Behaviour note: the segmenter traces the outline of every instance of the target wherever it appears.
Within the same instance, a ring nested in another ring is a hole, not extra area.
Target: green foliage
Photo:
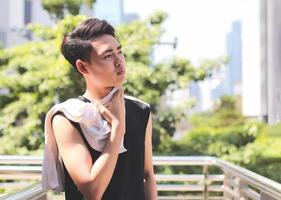
[[[42,41],[29,43],[13,48],[0,51],[0,88],[4,88],[8,89],[9,93],[0,96],[0,102],[1,106],[0,115],[0,132],[1,130],[0,151],[1,154],[18,154],[41,153],[43,142],[43,132],[44,118],[46,113],[51,106],[56,103],[72,97],[76,97],[84,91],[84,84],[83,79],[67,62],[60,53],[59,48],[64,35],[72,30],[81,21],[86,18],[82,16],[73,16],[69,15],[65,19],[61,20],[52,28],[40,25],[29,25],[29,28],[38,36],[42,38]],[[184,110],[184,104],[181,109],[163,108],[159,106],[162,96],[171,88],[180,88],[185,87],[190,80],[194,80],[197,76],[196,74],[200,74],[200,80],[207,74],[197,73],[202,67],[197,68],[191,65],[188,60],[181,58],[175,58],[169,63],[164,63],[153,66],[150,56],[152,51],[153,45],[157,43],[163,32],[161,25],[166,16],[162,13],[157,13],[155,17],[151,17],[143,21],[139,20],[128,24],[124,24],[117,27],[117,34],[126,54],[128,73],[128,83],[125,84],[126,93],[137,97],[151,104],[154,123],[154,150],[159,152],[169,147],[171,137],[175,130],[175,125],[178,120],[182,118]],[[152,23],[151,19],[158,19],[158,23]],[[215,61],[219,65],[219,61]],[[207,70],[206,66],[203,67]]]
[[[51,16],[52,17],[57,20],[59,19],[63,19],[67,13],[73,15],[78,15],[79,13],[80,8],[82,4],[88,5],[91,9],[96,0],[42,0],[42,5],[43,7]]]
[[[252,170],[256,172],[272,179],[278,182],[281,182],[281,148],[280,150],[281,142],[281,124],[277,124],[273,125],[266,125],[256,139],[253,144],[253,145],[256,149],[256,151],[254,151],[259,153],[259,155],[255,157],[253,155],[252,159],[253,161],[247,167]]]
[[[207,113],[194,114],[190,119],[192,125],[196,127],[208,127],[219,128],[233,126],[240,126],[244,124],[245,123],[245,119],[239,110],[235,99],[238,99],[239,97],[222,96],[220,100],[217,104],[215,104],[213,112]]]
[[[281,123],[273,126],[263,124],[262,122],[246,119],[242,116],[237,106],[237,102],[234,97],[224,96],[221,99],[215,107],[212,113],[193,114],[189,120],[192,126],[192,129],[188,131],[184,137],[177,141],[172,141],[168,144],[173,155],[205,155],[218,157],[247,168],[257,173],[277,181],[281,182],[281,167],[280,163],[281,159],[281,152],[280,148],[281,142]],[[178,173],[179,173],[178,169],[173,169]]]
[[[155,11],[153,15],[149,17],[149,20],[151,24],[156,25],[156,24],[160,25],[166,20],[168,16],[167,13],[164,12],[160,10],[156,10],[158,11]]]
[[[27,154],[42,150],[43,140],[43,129],[44,119],[46,112],[55,101],[59,101],[65,99],[70,96],[77,94],[77,90],[81,91],[81,81],[73,71],[60,53],[58,48],[62,38],[66,31],[76,26],[78,21],[82,19],[81,17],[68,17],[65,21],[58,23],[56,27],[52,29],[46,29],[46,36],[42,42],[31,42],[17,47],[4,50],[0,60],[1,65],[0,70],[0,88],[4,88],[8,89],[9,93],[0,96],[0,102],[1,106],[0,115],[1,138],[0,143],[0,154]],[[38,26],[34,30],[41,30]],[[60,26],[64,26],[67,28],[61,29]]]
[[[176,123],[185,118],[185,111],[189,104],[184,103],[175,108],[161,106],[161,101],[169,91],[184,88],[192,81],[200,81],[212,76],[212,71],[229,61],[224,57],[203,60],[200,66],[195,67],[185,58],[174,58],[168,62],[154,65],[151,59],[152,47],[158,43],[164,31],[161,26],[167,17],[165,13],[158,11],[145,20],[137,20],[127,24],[123,24],[117,27],[117,34],[126,56],[128,76],[128,81],[125,85],[126,94],[135,96],[151,104],[152,115],[154,124],[153,129],[153,149],[155,154],[170,155],[212,155],[235,163],[277,181],[281,182],[281,124],[270,126],[256,121],[245,119],[239,110],[240,106],[236,98],[225,96],[216,104],[213,111],[208,113],[195,114],[188,119],[192,127],[180,141],[171,140],[176,128]],[[81,94],[85,86],[82,78],[67,62],[60,53],[59,48],[64,35],[74,29],[78,23],[85,19],[85,16],[76,15],[83,3],[92,5],[96,0],[43,0],[43,6],[55,19],[62,19],[67,12],[72,14],[57,22],[55,27],[49,27],[36,24],[28,25],[34,34],[41,38],[41,42],[31,42],[14,48],[6,49],[0,48],[0,88],[8,89],[8,93],[0,94],[0,154],[41,154],[44,142],[44,135],[43,130],[45,114],[53,104]],[[180,173],[187,169],[179,168],[164,168],[161,170],[171,173],[175,170]]]
[[[131,61],[136,62],[140,62],[146,65],[150,65],[151,63],[150,56],[152,52],[152,45],[158,41],[163,31],[160,26],[157,26],[151,25],[149,20],[139,21],[141,20],[136,20],[128,24],[122,24],[117,27],[117,36],[120,41],[121,42],[126,56],[126,60],[129,62]]]
[[[227,58],[221,57],[211,60],[204,60],[198,68],[194,66],[185,58],[174,58],[168,62],[154,65],[151,59],[153,45],[157,44],[163,32],[161,25],[166,16],[159,11],[156,15],[142,21],[138,20],[127,24],[123,24],[117,27],[117,34],[126,54],[128,74],[128,81],[125,85],[126,93],[137,97],[149,103],[151,107],[154,124],[153,131],[154,154],[171,155],[213,155],[248,168],[277,181],[281,181],[281,168],[280,164],[281,152],[280,148],[281,142],[281,125],[271,126],[265,125],[260,122],[245,119],[239,111],[239,102],[231,97],[223,97],[215,106],[213,112],[196,114],[189,118],[192,128],[180,141],[173,141],[172,136],[176,129],[177,122],[185,118],[185,111],[189,104],[184,103],[175,108],[160,106],[164,96],[177,89],[185,88],[190,81],[199,81],[211,76],[213,70],[227,62]],[[69,16],[61,20],[52,28],[39,25],[30,25],[29,28],[43,40],[39,42],[31,42],[11,49],[0,49],[0,88],[6,88],[9,92],[0,95],[0,137],[0,154],[38,154],[42,153],[44,137],[43,130],[45,114],[52,105],[63,100],[80,95],[84,89],[84,83],[81,77],[61,55],[59,49],[63,36],[72,30],[81,21],[86,18],[82,16]],[[180,173],[184,169],[178,168],[176,172]],[[175,169],[163,169],[171,172]]]
[[[117,27],[117,35],[123,47],[126,56],[128,76],[127,77],[128,82],[125,85],[126,93],[137,97],[149,103],[153,114],[153,120],[154,124],[153,129],[153,144],[154,152],[158,154],[165,150],[169,149],[172,135],[175,131],[175,124],[182,118],[187,106],[180,109],[173,108],[161,109],[159,107],[161,99],[168,90],[173,90],[186,87],[190,81],[197,81],[202,80],[214,69],[224,64],[225,60],[224,58],[218,58],[211,61],[202,62],[202,66],[196,67],[191,64],[187,59],[174,57],[170,62],[153,65],[151,61],[152,46],[158,43],[162,34],[164,31],[160,25],[167,16],[162,12],[158,11],[156,14],[143,21],[134,21],[129,24],[123,24]]]

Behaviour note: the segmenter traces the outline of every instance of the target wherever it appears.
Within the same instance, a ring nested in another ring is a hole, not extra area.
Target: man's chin
[[[121,81],[116,83],[114,86],[115,87],[121,87],[128,81],[125,79]]]

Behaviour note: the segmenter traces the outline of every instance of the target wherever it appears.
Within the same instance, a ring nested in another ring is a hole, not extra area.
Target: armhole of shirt
[[[151,111],[149,106],[146,106],[145,110],[144,108],[145,116],[145,123],[144,121],[145,125],[144,123],[145,127],[145,131],[146,130],[149,120],[149,118]]]
[[[58,112],[53,116],[58,115],[60,115],[64,117],[76,128],[83,140],[85,144],[88,148],[88,149],[91,148],[85,137],[81,128],[80,124],[69,119],[65,116],[63,112]]]

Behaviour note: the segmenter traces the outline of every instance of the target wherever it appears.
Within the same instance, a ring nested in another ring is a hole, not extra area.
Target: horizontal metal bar
[[[239,177],[245,184],[249,184],[266,194],[269,194],[277,199],[281,199],[281,184],[273,181],[241,167],[232,164],[214,157],[202,156],[197,157],[197,156],[188,157],[184,156],[153,156],[153,162],[155,166],[159,165],[182,166],[201,166],[212,165],[218,167],[232,176]],[[42,156],[10,156],[2,155],[0,158],[0,162],[3,166],[0,166],[0,174],[21,173],[26,174],[31,173],[41,173],[40,166],[20,166],[21,168],[17,168],[18,166],[12,167],[14,166],[5,166],[3,164],[19,164],[42,165]],[[39,167],[37,168],[31,168],[33,167]]]
[[[209,196],[208,200],[223,200],[223,197],[221,196]]]
[[[158,196],[158,198],[156,199],[161,200],[201,200],[205,198],[201,195],[184,195],[182,196]],[[209,196],[208,200],[223,200],[223,197],[221,196]]]
[[[19,173],[17,174],[0,174],[0,180],[40,180],[42,176],[41,177],[41,173]]]
[[[250,198],[254,200],[260,200],[260,194],[253,190],[249,188],[243,188],[241,189],[244,195],[245,196]]]
[[[199,195],[194,196],[196,195],[190,196],[191,195],[187,196],[160,196],[156,199],[161,200],[202,200],[203,198],[203,196],[197,196]]]
[[[0,164],[27,164],[38,165],[42,165],[43,157],[41,156],[27,156],[11,155],[0,155]]]
[[[220,181],[220,182],[224,180],[224,176],[222,175],[207,175],[209,176],[205,179],[204,175],[196,174],[184,175],[182,174],[178,175],[174,174],[168,175],[160,174],[156,174],[155,177],[157,181],[202,181],[206,180],[213,181]]]
[[[214,174],[210,175],[210,173],[207,177],[207,180],[214,181],[223,181],[224,179],[224,175]]]
[[[209,185],[208,187],[208,191],[215,192],[223,192],[223,185]]]
[[[0,166],[0,173],[32,173],[30,172],[35,173],[41,173],[42,171],[42,166],[21,166],[7,165],[3,165],[5,166]]]
[[[174,175],[176,174],[170,175],[166,175],[159,174],[155,175],[156,180],[159,181],[199,181],[204,180],[204,176],[202,175]]]
[[[43,189],[42,190],[41,182],[36,184],[35,184],[25,188],[24,189],[20,191],[6,196],[1,198],[1,200],[27,200],[38,199],[42,196],[46,195],[47,191]]]
[[[197,191],[201,192],[199,191],[204,191],[204,186],[202,185],[188,185],[172,184],[158,184],[157,186],[157,190],[160,191]]]
[[[199,165],[197,166],[206,165],[212,165],[212,158],[214,157],[200,156],[155,156],[154,155],[153,160],[154,165],[189,165],[194,166]],[[0,164],[27,164],[38,165],[42,165],[43,156],[27,156],[7,155],[0,155]]]
[[[161,156],[154,156],[153,159],[153,164],[157,166],[160,165],[165,165],[176,166],[178,165],[183,166],[181,165],[188,166],[197,166],[208,165],[212,165],[212,161],[210,158],[212,157],[200,156]]]
[[[20,166],[12,165],[5,165],[1,166],[0,164],[0,179],[9,180],[14,180],[27,179],[29,180],[34,179],[32,180],[41,179],[42,170],[42,166],[34,166],[18,165]]]
[[[19,182],[4,182],[0,183],[0,188],[22,188],[27,186],[30,185],[30,182],[25,182],[21,181]]]

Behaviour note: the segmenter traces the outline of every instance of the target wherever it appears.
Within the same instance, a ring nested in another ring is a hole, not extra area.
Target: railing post
[[[209,199],[208,184],[209,186],[208,175],[208,165],[204,165],[203,167],[204,183],[204,189],[203,194],[204,200],[208,200]]]
[[[230,188],[231,190],[231,186],[229,184],[231,177],[229,173],[230,172],[224,171],[224,175],[223,188],[224,188],[223,191],[223,199],[226,200],[231,200],[232,198],[232,197],[228,191]]]
[[[246,183],[244,182],[239,178],[237,180],[237,186],[234,191],[238,194],[239,194],[239,199],[243,200],[246,199],[244,194],[243,192],[243,188],[244,190],[247,186],[248,187]]]

